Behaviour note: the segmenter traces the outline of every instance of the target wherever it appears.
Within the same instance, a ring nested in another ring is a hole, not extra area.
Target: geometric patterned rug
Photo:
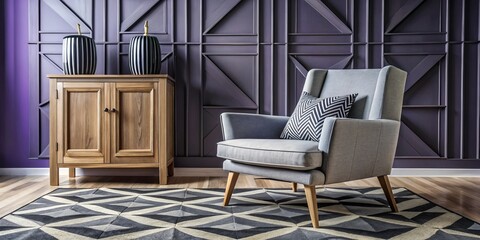
[[[224,189],[112,189],[108,188],[92,189],[79,189],[59,188],[16,211],[0,219],[0,239],[292,239],[296,240],[307,239],[480,239],[480,224],[444,209],[403,188],[393,189],[400,212],[392,213],[380,188],[343,189],[319,187],[317,191],[320,223],[320,228],[313,230],[303,191],[293,192],[288,189],[236,189],[228,207],[222,207]]]

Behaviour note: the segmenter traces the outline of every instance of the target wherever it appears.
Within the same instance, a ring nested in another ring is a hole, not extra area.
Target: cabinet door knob
[[[114,108],[112,108],[111,112],[116,112],[118,111]]]
[[[110,109],[106,108],[105,107],[104,112],[109,112],[109,110]]]

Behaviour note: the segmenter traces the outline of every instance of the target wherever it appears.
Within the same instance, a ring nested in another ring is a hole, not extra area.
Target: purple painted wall
[[[5,39],[4,37],[0,37],[0,85],[0,89],[4,89],[5,69],[5,50],[4,52],[5,46]],[[5,3],[4,1],[0,1],[0,23],[1,21],[0,28],[0,36],[5,36],[5,19],[6,21],[4,7]],[[3,124],[3,118],[0,118],[0,126],[4,125]],[[3,140],[0,136],[0,146],[3,141]],[[0,111],[4,108],[0,105]],[[3,100],[2,96],[0,96],[0,100]]]
[[[4,37],[0,37],[0,102],[5,102],[4,100],[3,94],[1,94],[2,90],[5,89],[5,54],[5,39]],[[0,0],[0,36],[5,36],[5,20],[6,20],[4,7],[5,9],[5,2]],[[3,147],[5,140],[5,136],[4,134],[0,134],[0,151],[3,151]],[[0,117],[0,131],[3,130],[4,122],[5,117]],[[4,109],[4,105],[0,104],[0,112],[5,112]],[[2,164],[3,160],[2,156],[0,156],[0,165]]]
[[[28,145],[29,133],[29,107],[28,42],[28,1],[6,0],[1,2],[4,6],[2,13],[6,20],[1,22],[5,24],[5,32],[2,36],[4,42],[1,46],[5,46],[5,58],[1,60],[5,68],[5,73],[0,90],[0,94],[3,98],[2,105],[2,109],[0,157],[0,167],[45,167],[49,165],[46,161],[30,160],[28,154],[29,149]]]
[[[215,144],[221,137],[217,116],[222,112],[229,111],[287,115],[293,110],[307,71],[312,68],[378,68],[388,64],[395,65],[409,72],[406,88],[401,131],[395,167],[421,167],[480,168],[480,46],[480,5],[478,0],[414,0],[410,1],[384,0],[227,0],[223,1],[205,0],[102,0],[88,1],[66,0],[5,0],[6,24],[6,77],[0,90],[5,104],[0,104],[2,116],[1,160],[0,167],[27,167],[48,166],[48,81],[45,74],[62,72],[60,59],[61,38],[68,33],[74,33],[74,25],[80,21],[85,32],[96,40],[99,59],[97,74],[128,73],[127,60],[128,41],[133,36],[141,33],[144,19],[151,21],[151,33],[160,39],[164,56],[163,72],[170,74],[176,78],[176,165],[182,167],[220,167],[222,159],[215,158]]]

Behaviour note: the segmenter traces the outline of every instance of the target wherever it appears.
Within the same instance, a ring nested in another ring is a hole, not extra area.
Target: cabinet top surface
[[[166,74],[150,75],[71,75],[55,74],[51,74],[46,76],[49,77],[47,78],[67,81],[78,80],[128,80],[130,79],[143,80],[168,79],[172,81],[174,81],[174,79],[170,76]]]

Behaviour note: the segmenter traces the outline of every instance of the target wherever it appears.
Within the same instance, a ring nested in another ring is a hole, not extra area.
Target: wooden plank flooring
[[[452,211],[474,220],[480,223],[480,177],[389,177],[393,187],[404,187],[437,204]],[[169,178],[169,185],[157,185],[157,177],[79,177],[70,179],[66,176],[60,176],[60,187],[75,188],[98,188],[102,187],[117,188],[225,188],[227,178],[224,177],[175,177]],[[49,186],[48,176],[0,176],[0,217],[5,215],[19,208],[57,188]],[[237,181],[236,188],[286,188],[291,189],[291,183],[280,182],[241,174]],[[376,177],[362,180],[326,186],[329,187],[380,187]],[[303,191],[301,184],[298,191]]]

